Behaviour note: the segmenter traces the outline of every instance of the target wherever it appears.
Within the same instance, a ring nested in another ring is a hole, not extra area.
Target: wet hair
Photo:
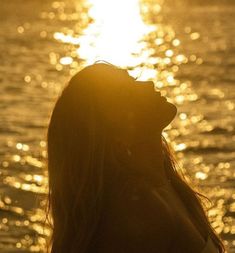
[[[118,81],[118,72],[121,69],[111,64],[95,62],[96,63],[83,69],[75,75],[64,89],[58,98],[53,109],[50,120],[47,135],[47,147],[49,182],[48,205],[48,213],[52,219],[52,232],[50,249],[52,253],[73,253],[77,252],[82,253],[86,253],[94,235],[99,221],[102,214],[103,198],[105,191],[105,171],[110,170],[112,165],[117,167],[118,163],[115,159],[115,151],[118,147],[113,139],[114,131],[100,112],[107,109],[107,103],[112,101],[112,96],[110,101],[104,101],[109,95],[106,89],[109,85],[115,85]],[[222,241],[216,233],[210,223],[203,205],[203,195],[191,188],[184,177],[179,173],[179,169],[172,150],[162,135],[162,142],[166,172],[176,190],[194,218],[202,234],[206,235],[210,235],[214,242],[218,247],[220,253],[225,252]]]

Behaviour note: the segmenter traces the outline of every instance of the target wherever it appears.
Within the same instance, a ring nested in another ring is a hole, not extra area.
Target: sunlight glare
[[[89,14],[94,21],[94,23],[90,24],[84,32],[84,35],[80,39],[80,47],[77,51],[79,57],[86,59],[87,63],[92,63],[97,60],[105,60],[117,65],[124,67],[125,66],[135,66],[144,60],[132,54],[139,55],[145,46],[140,42],[141,38],[153,28],[150,26],[145,25],[141,18],[139,2],[138,0],[130,0],[126,1],[122,0],[118,1],[110,0],[89,0],[91,7],[89,11]]]

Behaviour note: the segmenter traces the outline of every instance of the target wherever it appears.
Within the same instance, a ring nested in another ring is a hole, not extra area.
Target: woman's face
[[[110,116],[113,120],[115,117],[115,127],[121,131],[117,132],[122,136],[117,136],[127,141],[132,138],[138,138],[139,136],[148,135],[150,136],[157,133],[161,133],[164,128],[174,119],[177,111],[175,105],[169,103],[165,97],[161,96],[160,92],[155,91],[153,81],[137,81],[129,75],[127,71],[118,69],[115,77],[115,84],[111,85],[117,88],[115,94],[112,93],[112,98],[110,102],[110,107],[115,109]]]

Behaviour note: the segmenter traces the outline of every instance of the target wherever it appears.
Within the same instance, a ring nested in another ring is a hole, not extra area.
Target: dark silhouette
[[[83,69],[72,78],[57,101],[51,116],[48,133],[49,206],[53,220],[53,231],[51,245],[51,253],[154,253],[202,253],[224,252],[223,243],[209,223],[202,200],[204,196],[192,189],[181,174],[176,169],[177,165],[172,152],[162,134],[162,130],[172,121],[176,114],[176,107],[155,91],[153,82],[140,82],[129,76],[126,70],[104,63],[96,63]]]

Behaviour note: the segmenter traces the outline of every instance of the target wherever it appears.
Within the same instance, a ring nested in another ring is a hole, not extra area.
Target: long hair
[[[198,229],[202,235],[210,236],[215,244],[218,248],[220,253],[225,252],[225,247],[222,240],[218,235],[215,230],[210,223],[205,204],[209,199],[201,193],[197,191],[190,186],[187,181],[186,176],[180,167],[175,157],[174,152],[170,145],[167,143],[166,139],[162,136],[163,151],[165,159],[165,166],[167,174],[170,179],[173,186],[178,193],[184,203],[192,216],[193,216],[196,223]]]
[[[111,170],[110,165],[117,163],[112,153],[116,145],[113,141],[114,132],[106,122],[100,113],[100,110],[106,110],[105,103],[97,99],[99,92],[107,92],[99,88],[105,83],[112,85],[115,79],[112,72],[110,75],[100,73],[98,64],[93,65],[84,69],[77,75],[72,78],[57,100],[51,116],[47,134],[47,149],[49,181],[48,206],[52,220],[51,253],[86,253],[93,237],[102,214],[103,204],[106,184],[105,183],[105,171]],[[222,242],[210,224],[207,216],[202,204],[202,195],[192,189],[178,172],[177,168],[177,164],[172,151],[164,138],[162,136],[163,151],[165,159],[165,165],[167,173],[174,187],[195,219],[202,234],[209,234],[219,249],[220,253],[225,252],[224,247]],[[94,83],[101,86],[97,89],[93,89]],[[107,65],[107,72],[114,68]]]

